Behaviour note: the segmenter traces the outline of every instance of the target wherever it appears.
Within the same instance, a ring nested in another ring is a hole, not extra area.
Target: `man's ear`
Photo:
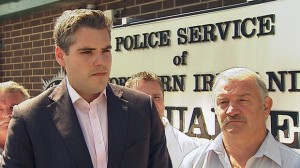
[[[266,98],[265,96],[264,103],[264,113],[266,117],[267,118],[271,110],[273,103],[273,102],[272,98],[267,96]]]
[[[61,66],[65,66],[65,62],[64,59],[65,53],[60,47],[56,47],[55,50],[55,56],[56,60]]]

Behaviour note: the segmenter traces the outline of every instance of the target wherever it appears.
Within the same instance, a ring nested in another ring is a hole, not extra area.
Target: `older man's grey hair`
[[[268,96],[268,90],[265,83],[263,79],[259,74],[254,71],[247,68],[241,67],[233,67],[235,68],[226,69],[220,72],[215,79],[214,82],[212,89],[213,98],[216,96],[216,88],[221,81],[241,80],[248,78],[254,78],[261,92],[262,99]]]

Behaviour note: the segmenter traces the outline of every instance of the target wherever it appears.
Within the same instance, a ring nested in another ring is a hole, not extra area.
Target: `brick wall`
[[[47,80],[51,79],[60,69],[60,68],[55,59],[54,52],[54,43],[52,37],[53,22],[65,9],[85,8],[88,3],[96,4],[97,9],[103,10],[114,9],[118,12],[119,18],[116,25],[121,23],[121,17],[128,17],[140,19],[149,19],[183,13],[213,8],[246,2],[246,0],[94,0],[90,1],[79,2],[75,4],[65,4],[61,3],[17,14],[14,14],[0,18],[0,82],[11,80],[23,84],[29,91],[31,96],[35,96],[43,91],[42,85],[43,87],[42,79]]]

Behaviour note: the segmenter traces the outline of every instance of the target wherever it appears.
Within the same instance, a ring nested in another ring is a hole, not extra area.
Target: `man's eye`
[[[250,101],[247,99],[241,99],[239,100],[240,104],[244,104],[245,105],[249,104]]]
[[[91,54],[93,52],[90,50],[86,50],[81,52],[83,54]]]
[[[222,108],[226,107],[228,103],[229,102],[225,100],[223,101],[218,101],[217,104],[219,106]]]
[[[217,103],[221,104],[226,104],[228,102],[226,101],[221,101]]]
[[[154,96],[153,99],[160,99],[162,97],[156,96]]]
[[[112,51],[110,49],[106,49],[101,52],[107,53]]]

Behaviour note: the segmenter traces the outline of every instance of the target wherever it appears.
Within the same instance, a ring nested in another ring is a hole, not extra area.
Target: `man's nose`
[[[233,102],[230,102],[230,103],[226,111],[226,114],[230,116],[234,116],[240,113],[240,110],[237,103]]]
[[[95,58],[95,62],[94,60],[95,66],[102,66],[103,65],[105,60],[104,57],[103,53],[100,53],[96,55]]]

